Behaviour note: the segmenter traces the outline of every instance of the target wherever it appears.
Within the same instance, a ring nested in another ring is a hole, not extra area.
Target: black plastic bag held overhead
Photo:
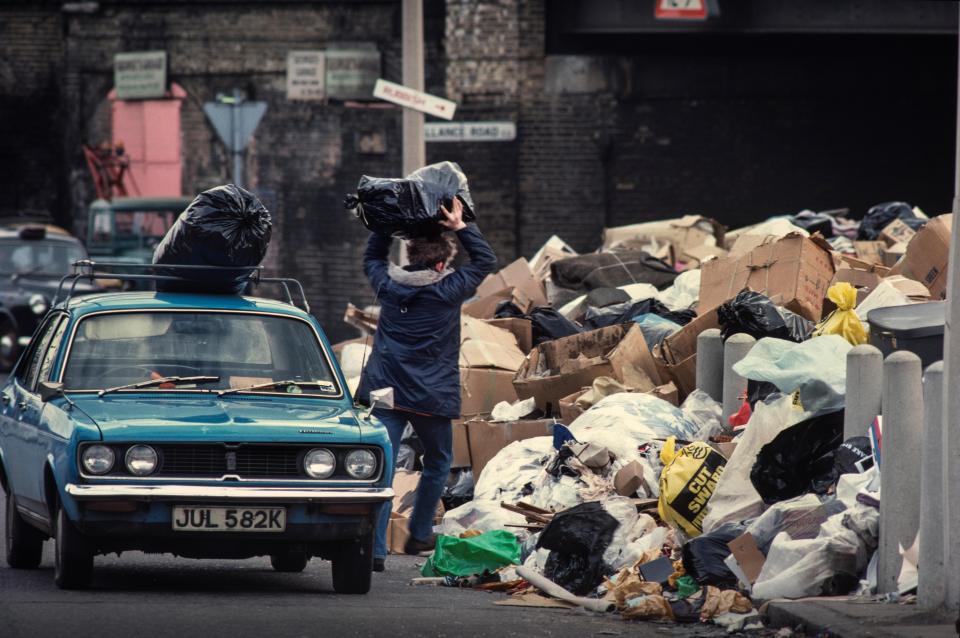
[[[158,291],[175,292],[240,293],[246,283],[251,268],[261,263],[267,251],[272,231],[271,214],[258,198],[246,190],[231,183],[201,192],[181,214],[154,251],[153,264],[235,267],[238,271],[198,271],[189,275],[190,282],[157,282]],[[159,274],[186,277],[183,272],[158,270]]]
[[[476,221],[475,207],[470,194],[466,177],[459,165],[453,162],[445,161],[420,168],[404,178],[381,178],[363,175],[358,184],[356,194],[347,195],[344,201],[345,208],[352,210],[371,232],[403,238],[437,235],[447,230],[438,223],[443,217],[440,208],[442,204],[450,211],[455,196],[463,203],[463,222]]]

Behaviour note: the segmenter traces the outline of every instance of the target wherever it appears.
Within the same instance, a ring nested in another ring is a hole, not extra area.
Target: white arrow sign
[[[457,106],[455,102],[446,99],[409,88],[402,85],[387,81],[382,79],[378,79],[374,88],[373,96],[396,104],[448,120],[453,118]]]

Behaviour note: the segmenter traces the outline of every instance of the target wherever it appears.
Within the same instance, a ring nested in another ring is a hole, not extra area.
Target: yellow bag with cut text
[[[812,336],[819,336],[835,334],[841,336],[854,346],[867,343],[868,337],[865,327],[854,309],[856,304],[856,290],[849,282],[840,282],[831,286],[828,290],[827,296],[838,307],[818,324]]]
[[[706,513],[706,506],[716,487],[727,461],[725,457],[705,442],[695,442],[676,450],[676,437],[668,437],[659,457],[664,466],[660,476],[658,510],[661,520],[679,528],[690,537],[696,537],[702,533],[702,521]]]

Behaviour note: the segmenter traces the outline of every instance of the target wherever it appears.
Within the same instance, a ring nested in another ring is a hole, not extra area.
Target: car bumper
[[[98,501],[179,501],[202,502],[247,503],[306,503],[339,504],[382,503],[394,498],[394,491],[390,488],[304,488],[176,485],[89,485],[67,484],[65,490],[68,495],[79,502]]]

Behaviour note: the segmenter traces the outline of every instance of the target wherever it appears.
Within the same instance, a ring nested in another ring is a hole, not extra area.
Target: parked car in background
[[[5,224],[0,221],[0,372],[10,371],[24,347],[29,345],[32,334],[48,310],[61,278],[72,271],[71,263],[88,257],[81,242],[61,228],[47,224],[26,223],[14,221]],[[85,282],[77,282],[77,292],[91,292],[97,287]]]
[[[241,558],[268,555],[277,571],[300,572],[315,555],[332,561],[333,588],[340,593],[366,593],[371,585],[373,533],[381,503],[393,498],[391,450],[386,430],[369,413],[356,410],[342,373],[319,324],[311,315],[291,303],[233,295],[132,291],[89,295],[61,302],[46,315],[29,348],[0,392],[0,481],[6,493],[7,563],[14,568],[37,568],[45,539],[54,538],[54,579],[61,588],[81,588],[90,581],[96,554],[141,550],[195,558]]]
[[[104,261],[146,264],[151,262],[154,249],[181,212],[188,206],[192,199],[187,197],[118,197],[111,200],[97,199],[89,206],[86,243],[88,251],[92,258]]]

